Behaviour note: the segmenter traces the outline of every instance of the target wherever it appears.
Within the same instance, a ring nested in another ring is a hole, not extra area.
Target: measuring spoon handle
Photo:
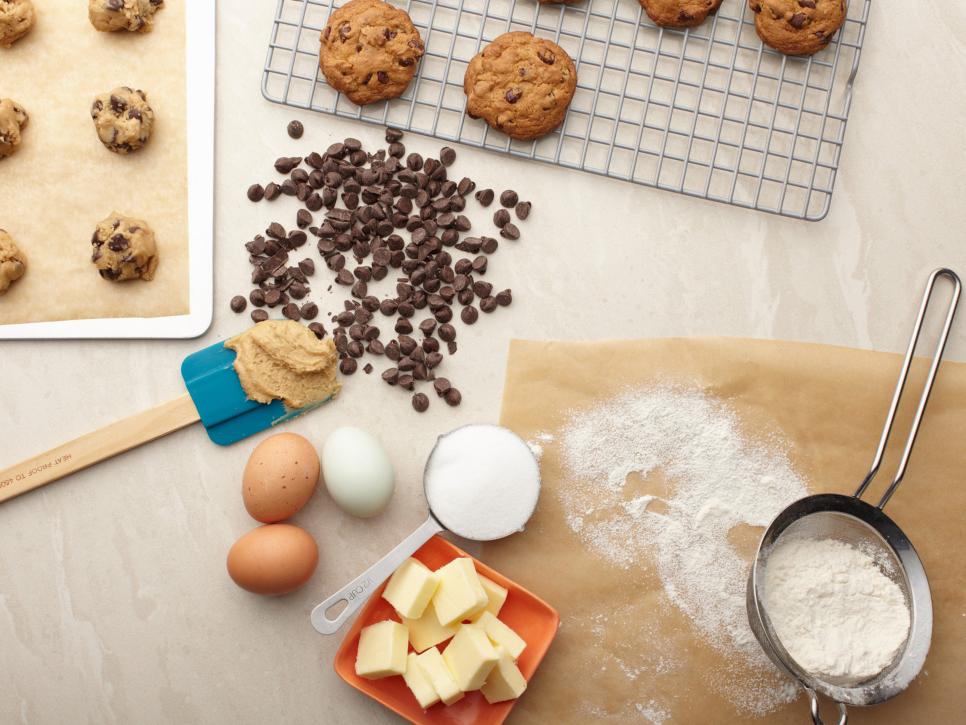
[[[373,591],[392,575],[395,570],[433,536],[443,531],[443,527],[431,515],[425,522],[382,558],[361,574],[315,607],[311,614],[311,623],[318,632],[325,635],[335,634],[369,597]],[[334,618],[329,618],[327,612],[342,600],[347,604]]]

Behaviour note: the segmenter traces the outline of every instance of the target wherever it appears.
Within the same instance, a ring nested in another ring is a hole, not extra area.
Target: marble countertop
[[[801,340],[893,351],[903,350],[926,275],[943,264],[966,272],[966,185],[963,129],[966,105],[966,5],[927,0],[914,12],[875,2],[831,214],[820,224],[792,221],[460,147],[457,168],[499,189],[509,180],[535,204],[520,244],[495,256],[490,273],[516,291],[514,306],[466,332],[450,372],[465,394],[461,408],[436,405],[419,418],[404,394],[389,395],[379,380],[355,375],[337,402],[288,426],[320,445],[331,428],[351,422],[381,436],[397,468],[398,489],[389,512],[375,520],[359,521],[340,514],[322,491],[295,519],[315,535],[322,550],[317,575],[303,590],[283,599],[260,598],[238,590],[224,573],[225,554],[233,541],[253,526],[240,501],[240,474],[253,441],[225,450],[211,445],[200,427],[188,429],[0,506],[0,723],[395,722],[394,716],[340,682],[330,666],[339,639],[319,637],[307,622],[311,607],[412,530],[425,516],[419,472],[435,436],[464,422],[497,420],[509,338],[577,339],[715,335]],[[378,144],[381,130],[270,105],[259,94],[260,71],[275,2],[219,2],[216,196],[216,311],[213,326],[200,341],[0,342],[0,462],[8,464],[182,393],[178,367],[185,354],[239,330],[239,320],[226,306],[231,295],[248,291],[244,242],[271,221],[269,208],[244,201],[245,187],[268,172],[275,157],[293,146],[308,151],[349,135]],[[948,350],[950,359],[966,360],[966,325],[959,322]],[[296,114],[306,123],[306,137],[298,146],[286,140],[284,126]],[[409,135],[410,147],[434,154],[439,143]]]

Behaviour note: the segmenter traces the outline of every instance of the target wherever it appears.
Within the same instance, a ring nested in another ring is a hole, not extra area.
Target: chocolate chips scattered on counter
[[[251,302],[253,322],[265,321],[276,308],[285,319],[311,321],[321,313],[318,303],[308,300],[317,268],[307,245],[311,237],[328,275],[325,292],[346,293],[336,310],[329,310],[330,330],[320,321],[307,325],[320,339],[330,333],[337,347],[342,375],[374,372],[372,362],[361,363],[366,355],[387,361],[380,378],[388,385],[412,393],[412,409],[422,413],[430,407],[430,397],[417,389],[425,385],[449,406],[459,405],[463,397],[448,379],[435,375],[445,356],[457,353],[457,324],[469,325],[513,301],[510,289],[498,291],[486,277],[489,257],[497,252],[501,241],[491,236],[467,236],[474,224],[465,212],[470,195],[484,208],[498,197],[492,189],[477,190],[472,178],[449,179],[448,168],[456,162],[457,152],[448,146],[440,150],[438,160],[407,152],[400,129],[386,129],[387,148],[369,153],[352,137],[303,157],[279,157],[273,167],[285,180],[249,186],[245,194],[251,202],[274,201],[283,195],[296,197],[302,203],[291,229],[277,221],[245,244],[252,265],[251,282],[254,286],[247,298],[236,294],[229,303],[235,313],[243,313]],[[492,219],[502,239],[517,240],[522,236],[509,211],[520,221],[528,218],[532,206],[514,190],[499,193],[500,208]],[[300,138],[304,128],[295,120],[286,129],[292,138]],[[375,294],[381,280],[387,280],[388,294]]]

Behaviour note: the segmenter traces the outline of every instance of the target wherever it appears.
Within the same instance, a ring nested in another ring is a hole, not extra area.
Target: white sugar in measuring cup
[[[920,672],[930,646],[932,629],[932,601],[926,573],[918,554],[903,532],[883,510],[903,479],[940,364],[961,293],[961,282],[952,270],[942,268],[934,271],[929,278],[876,453],[869,472],[854,495],[824,494],[808,496],[793,503],[781,512],[764,533],[748,580],[746,604],[751,629],[771,660],[784,672],[797,680],[809,697],[810,713],[814,725],[823,725],[819,710],[818,693],[832,699],[838,707],[837,725],[847,725],[847,705],[866,706],[880,703],[904,691]],[[769,617],[763,594],[769,554],[785,541],[799,538],[834,539],[875,554],[876,559],[887,563],[882,571],[899,586],[908,605],[912,621],[905,645],[899,650],[890,666],[875,676],[858,681],[853,678],[827,676],[806,670],[800,666],[784,647]],[[935,285],[939,277],[946,277],[953,285],[952,297],[900,461],[891,483],[876,507],[860,499],[881,466]]]
[[[378,562],[314,608],[311,614],[311,622],[318,632],[328,635],[336,633],[378,587],[406,560],[433,536],[447,530],[465,539],[484,541],[500,539],[522,530],[536,508],[541,486],[539,466],[529,446],[509,429],[496,425],[474,424],[461,427],[439,437],[427,461],[424,472],[424,491],[431,511],[427,520]],[[464,478],[454,479],[444,473],[454,463],[478,475],[484,471],[492,476],[493,486],[484,486],[474,494]],[[480,434],[501,436],[505,445],[497,457],[490,448],[468,445]],[[327,613],[342,601],[345,607],[331,619]]]

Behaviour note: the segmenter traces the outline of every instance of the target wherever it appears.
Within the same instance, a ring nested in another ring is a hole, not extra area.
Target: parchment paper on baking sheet
[[[743,562],[749,562],[763,529],[748,522],[805,486],[809,492],[853,492],[868,470],[902,360],[896,355],[815,345],[712,338],[580,343],[512,342],[500,420],[540,451],[543,486],[540,503],[524,533],[483,546],[483,560],[552,603],[561,612],[561,631],[514,711],[513,721],[522,725],[554,723],[752,724],[799,725],[810,720],[805,701],[756,650],[743,616]],[[962,432],[966,425],[966,365],[946,362],[941,369],[901,493],[890,501],[889,512],[911,537],[928,572],[934,607],[933,643],[923,671],[906,692],[881,706],[850,709],[849,722],[893,725],[960,722],[966,702],[963,644],[966,640],[966,547],[961,545],[966,489],[962,484]],[[874,503],[888,483],[918,395],[910,394],[900,410],[894,444],[869,497]],[[917,391],[927,365],[919,359],[909,388]],[[623,476],[631,460],[646,472]],[[630,391],[632,404],[614,403]]]
[[[28,272],[0,301],[0,324],[116,317],[155,317],[187,314],[189,310],[189,283],[184,3],[169,0],[157,14],[151,33],[102,33],[95,30],[87,18],[87,3],[80,0],[46,0],[35,3],[38,18],[31,33],[9,49],[0,49],[0,97],[10,97],[22,104],[31,117],[19,152],[0,162],[0,227],[8,231],[28,257]],[[161,262],[152,282],[111,283],[100,278],[90,260],[90,238],[97,222],[115,211],[145,220],[156,232]],[[90,116],[90,106],[96,95],[124,85],[144,89],[157,118],[151,140],[141,151],[124,156],[109,152],[97,138]]]

